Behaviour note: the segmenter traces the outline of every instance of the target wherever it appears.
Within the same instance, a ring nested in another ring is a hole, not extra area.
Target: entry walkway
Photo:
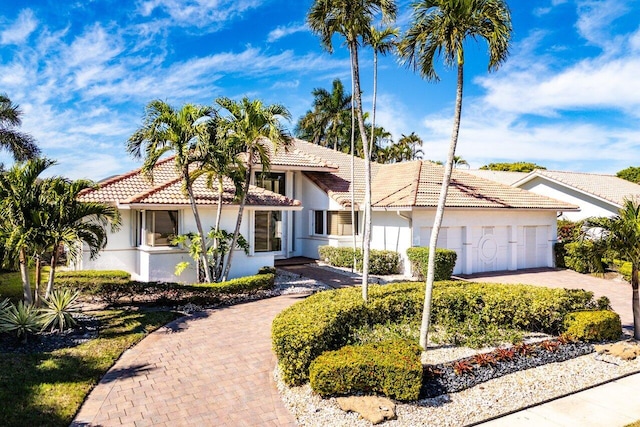
[[[151,334],[130,350],[126,351],[90,394],[71,426],[172,426],[296,426],[295,420],[284,406],[274,383],[273,375],[276,359],[272,352],[270,334],[272,321],[276,314],[305,296],[301,295],[287,295],[214,310],[179,319]]]

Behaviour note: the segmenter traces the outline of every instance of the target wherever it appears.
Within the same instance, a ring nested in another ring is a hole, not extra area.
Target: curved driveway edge
[[[76,426],[205,426],[296,426],[295,419],[284,406],[276,388],[272,375],[276,360],[271,348],[271,323],[276,314],[307,295],[286,295],[278,297],[216,309],[178,319],[151,334],[134,347],[126,351],[89,395],[71,425]]]

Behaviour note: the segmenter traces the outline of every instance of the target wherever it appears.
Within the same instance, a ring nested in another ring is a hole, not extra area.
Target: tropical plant
[[[640,200],[636,199],[625,199],[622,206],[619,210],[619,214],[612,218],[592,218],[587,220],[588,226],[604,239],[609,249],[613,251],[619,259],[630,262],[632,267],[631,275],[632,295],[632,308],[634,320],[634,339],[640,339],[640,297],[638,292],[640,280],[639,281],[640,263]]]
[[[373,26],[371,26],[366,42],[373,49],[373,88],[372,111],[372,120],[370,134],[371,132],[370,141],[369,152],[373,154],[376,124],[377,85],[378,83],[378,55],[385,55],[391,52],[396,47],[396,40],[399,34],[399,30],[397,28],[387,27],[380,30]]]
[[[616,175],[618,177],[634,183],[640,183],[640,167],[631,166],[617,172]]]
[[[22,341],[26,342],[29,334],[37,333],[41,327],[41,319],[38,311],[33,304],[27,304],[20,300],[17,304],[13,304],[4,309],[0,314],[0,332],[16,333],[18,338],[22,337]]]
[[[368,278],[371,232],[371,160],[365,127],[362,104],[358,53],[360,45],[368,39],[374,15],[380,12],[385,21],[391,21],[395,19],[397,8],[394,0],[315,0],[307,16],[307,21],[312,32],[320,36],[323,47],[329,52],[333,52],[332,36],[337,33],[345,38],[350,54],[353,90],[353,106],[364,150],[365,168],[365,184],[364,207],[365,223],[363,237],[363,260],[362,291],[363,299],[367,301],[368,289]]]
[[[182,178],[184,189],[188,197],[195,221],[198,234],[201,236],[202,254],[207,252],[200,216],[193,192],[193,180],[190,174],[190,166],[199,161],[199,149],[202,144],[202,140],[209,138],[211,121],[216,119],[215,111],[211,107],[188,104],[183,105],[181,109],[177,110],[161,100],[154,100],[147,105],[143,124],[129,139],[127,145],[128,152],[136,159],[144,158],[142,170],[150,180],[153,180],[153,171],[157,163],[165,154],[173,153],[175,168]],[[202,261],[204,267],[206,282],[212,282],[211,270],[206,258],[203,254]]]
[[[76,304],[79,292],[74,292],[70,289],[54,290],[49,296],[44,299],[45,306],[40,309],[40,316],[43,330],[50,329],[52,333],[55,330],[62,331],[73,326],[77,323],[72,314],[79,310]]]
[[[546,167],[530,162],[514,162],[512,163],[490,163],[479,168],[481,170],[505,171],[514,172],[523,172],[527,173],[532,171],[536,169],[546,170]]]
[[[345,92],[343,84],[340,79],[335,79],[332,84],[332,90],[330,92],[322,88],[317,88],[313,89],[312,94],[314,98],[313,105],[313,110],[307,112],[299,121],[296,127],[296,135],[302,138],[324,146],[333,146],[333,150],[340,150],[344,148],[346,142],[344,129],[349,119],[349,114],[351,106],[351,95]]]
[[[233,235],[227,231],[214,228],[211,228],[207,235],[208,244],[206,246],[208,250],[207,256],[211,265],[221,266],[219,260],[229,253],[230,245]],[[171,244],[182,245],[187,248],[192,259],[198,263],[201,258],[201,245],[199,239],[199,235],[195,233],[187,233],[187,234],[175,236]],[[249,251],[249,245],[246,239],[241,235],[238,236],[237,246],[244,250],[247,255]],[[190,266],[190,262],[182,262],[176,265],[175,274],[180,275]],[[214,271],[214,276],[218,279],[222,272]],[[217,241],[217,245],[212,243]]]
[[[40,152],[33,137],[14,129],[22,124],[21,118],[22,112],[18,105],[12,103],[9,97],[5,94],[0,94],[0,146],[12,153],[14,159],[18,161],[23,161],[37,157]]]
[[[431,310],[431,297],[433,288],[436,244],[442,222],[448,189],[451,177],[460,124],[462,106],[464,75],[464,48],[467,38],[483,39],[487,42],[489,50],[489,71],[496,70],[507,58],[512,28],[509,8],[504,0],[420,0],[413,4],[412,23],[399,45],[399,53],[403,61],[428,80],[437,81],[439,78],[435,69],[435,60],[442,55],[446,66],[457,66],[457,87],[453,129],[432,231],[431,235],[429,259],[425,298],[420,337],[420,345],[426,349]]]
[[[464,159],[460,156],[454,156],[453,165],[454,168],[456,168],[462,165],[464,165],[468,168],[470,167],[469,163]]]
[[[94,259],[107,243],[107,225],[113,233],[118,230],[121,224],[121,220],[117,207],[97,202],[83,201],[79,198],[83,191],[97,187],[92,181],[82,179],[73,181],[65,178],[57,177],[44,181],[46,198],[43,208],[47,213],[43,217],[42,230],[39,234],[44,237],[45,248],[51,251],[50,268],[45,297],[50,297],[54,286],[54,281],[59,255],[59,248],[64,246],[72,258],[77,259],[80,255],[83,243],[89,250],[90,258]],[[36,281],[39,277],[39,271],[36,271]]]
[[[259,100],[251,100],[245,96],[239,103],[228,98],[220,98],[216,100],[217,104],[229,113],[223,120],[225,132],[224,138],[231,144],[243,148],[246,164],[244,182],[239,196],[240,200],[236,224],[227,259],[222,276],[222,281],[227,281],[230,271],[235,247],[238,241],[244,210],[255,163],[259,164],[264,172],[270,169],[269,149],[268,144],[272,145],[272,151],[274,152],[281,148],[286,148],[291,144],[292,138],[280,123],[281,119],[290,120],[290,113],[285,107],[279,104],[265,105]]]
[[[37,234],[42,232],[43,216],[47,215],[46,209],[43,209],[45,199],[43,181],[38,176],[55,162],[51,160],[37,158],[21,163],[17,163],[10,169],[0,174],[0,214],[3,219],[0,223],[0,239],[7,250],[18,257],[23,289],[23,299],[28,306],[33,303],[29,273],[28,269],[29,255],[37,243],[41,243],[43,236]]]

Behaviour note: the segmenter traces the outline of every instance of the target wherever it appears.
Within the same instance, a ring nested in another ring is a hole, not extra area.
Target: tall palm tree
[[[331,53],[333,52],[332,37],[337,33],[344,37],[350,53],[353,89],[353,103],[364,151],[365,165],[365,215],[366,219],[363,236],[364,247],[363,254],[362,294],[365,301],[368,297],[368,278],[371,231],[371,159],[369,153],[362,106],[358,52],[360,46],[368,36],[375,13],[380,12],[385,20],[389,21],[395,19],[397,8],[394,0],[315,0],[308,14],[307,21],[312,31],[320,36],[323,47]]]
[[[40,152],[33,137],[27,134],[18,131],[14,129],[22,124],[21,118],[22,112],[18,105],[12,103],[6,94],[0,94],[0,147],[1,147],[11,152],[15,160],[22,161],[34,158],[38,156]]]
[[[222,277],[223,282],[227,280],[231,267],[235,247],[238,241],[246,200],[253,172],[253,163],[259,163],[264,171],[270,168],[269,152],[267,144],[271,143],[274,151],[282,147],[287,148],[293,140],[280,123],[281,119],[291,120],[290,112],[280,104],[265,105],[259,100],[251,100],[245,97],[239,103],[227,98],[220,98],[216,100],[217,104],[228,112],[228,116],[224,118],[227,141],[235,146],[242,146],[245,154],[246,167],[244,182],[240,196],[240,200],[236,224],[227,260]]]
[[[312,93],[314,97],[314,112],[317,116],[319,125],[325,129],[325,133],[326,145],[331,145],[331,140],[333,140],[333,149],[338,150],[341,148],[340,133],[341,128],[345,126],[346,111],[349,111],[351,104],[351,95],[344,92],[344,87],[340,79],[335,79],[332,84],[332,91],[328,93],[327,89],[319,88],[314,89]]]
[[[216,186],[218,197],[216,215],[213,233],[213,251],[215,255],[213,262],[213,281],[219,281],[222,274],[221,268],[223,253],[217,250],[221,244],[220,239],[221,221],[224,191],[224,179],[232,179],[237,194],[241,194],[245,175],[245,165],[240,157],[243,147],[239,144],[224,138],[224,129],[217,123],[212,123],[202,142],[200,153],[200,167],[191,173],[193,181],[204,174],[206,178],[206,184],[210,189]]]
[[[2,219],[0,223],[0,237],[6,249],[12,253],[18,255],[21,278],[23,289],[23,298],[26,304],[32,304],[33,300],[28,268],[28,261],[29,255],[35,243],[41,237],[36,234],[42,229],[37,226],[42,222],[40,216],[47,213],[42,208],[42,202],[45,198],[43,194],[43,182],[38,176],[56,162],[48,159],[37,158],[21,163],[17,163],[10,169],[0,174],[0,215]]]
[[[640,200],[636,199],[625,199],[622,206],[619,210],[619,214],[612,218],[600,218],[587,220],[587,224],[600,230],[603,237],[609,249],[613,250],[620,259],[630,262],[632,266],[631,282],[632,288],[632,307],[634,322],[634,337],[636,340],[640,339],[640,297],[639,293],[640,257]]]
[[[411,154],[410,160],[415,160],[421,158],[424,154],[421,148],[416,147],[423,147],[423,140],[414,132],[412,132],[408,135],[402,134],[398,142],[401,145],[409,147]]]
[[[83,190],[97,187],[92,181],[82,179],[73,181],[58,177],[45,181],[46,206],[47,220],[43,222],[46,249],[51,250],[50,268],[45,297],[47,299],[53,290],[55,273],[59,255],[59,248],[64,245],[72,258],[78,258],[84,243],[89,249],[90,257],[94,259],[107,243],[107,232],[106,227],[110,226],[111,232],[119,230],[121,222],[118,210],[113,206],[101,203],[83,201],[79,200],[79,196]]]
[[[512,29],[509,8],[504,0],[420,0],[413,4],[412,23],[399,45],[399,54],[404,62],[428,80],[437,81],[439,78],[435,69],[435,60],[442,55],[446,66],[457,67],[457,86],[453,130],[438,203],[430,240],[425,299],[420,336],[420,345],[426,349],[431,307],[431,298],[434,279],[435,253],[438,235],[442,221],[453,165],[459,130],[462,105],[464,74],[464,46],[467,39],[483,39],[488,43],[489,57],[489,71],[496,70],[507,58]]]
[[[207,282],[212,282],[211,271],[206,255],[207,251],[205,238],[198,210],[193,193],[193,181],[190,175],[190,165],[198,161],[198,151],[200,143],[206,134],[208,121],[214,118],[215,112],[211,107],[186,104],[178,111],[163,101],[159,100],[153,100],[147,105],[143,124],[129,139],[127,145],[128,152],[136,159],[144,158],[142,169],[149,179],[153,180],[153,171],[157,163],[163,155],[170,153],[174,154],[174,162],[175,168],[182,178],[184,188],[190,202],[202,248],[202,261]]]
[[[386,27],[380,30],[373,26],[371,26],[367,42],[371,47],[373,51],[373,88],[372,111],[372,118],[370,144],[369,150],[373,154],[375,134],[374,136],[374,131],[376,123],[377,90],[378,76],[378,55],[385,55],[391,52],[396,47],[396,40],[399,34],[399,29],[390,27]]]

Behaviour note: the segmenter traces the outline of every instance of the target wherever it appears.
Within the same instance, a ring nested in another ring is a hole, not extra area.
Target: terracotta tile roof
[[[382,166],[374,179],[372,197],[375,208],[427,207],[433,207],[437,206],[444,168],[428,161],[415,161]],[[447,197],[446,207],[471,208],[503,208],[565,210],[576,210],[577,206],[475,176],[456,169],[452,175],[452,179]]]
[[[622,206],[625,198],[640,197],[640,185],[624,180],[613,175],[597,174],[574,172],[569,172],[542,170],[535,170],[514,184],[518,186],[533,179],[537,176],[561,183],[610,202],[618,206]]]
[[[508,185],[511,185],[529,174],[526,172],[494,171],[490,170],[468,169],[461,169],[466,173],[471,174],[477,176],[481,178],[487,179]]]
[[[304,170],[337,170],[339,166],[326,157],[322,157],[308,148],[307,145],[314,145],[301,140],[294,139],[289,149],[279,149],[273,154],[272,144],[266,143],[265,146],[271,154],[271,166],[289,167]]]
[[[182,190],[182,182],[181,178],[174,169],[172,158],[160,161],[154,171],[153,183],[143,175],[140,169],[108,179],[100,183],[100,188],[96,190],[89,190],[82,193],[80,199],[87,201],[96,201],[106,203],[160,205],[188,205],[189,201]],[[281,207],[294,207],[301,206],[300,202],[255,186],[251,186],[247,198],[247,205],[252,206]],[[216,205],[218,198],[217,190],[206,188],[206,177],[200,177],[193,183],[194,195],[198,205]],[[234,204],[235,189],[231,180],[225,178],[224,185],[223,205],[229,205]]]

